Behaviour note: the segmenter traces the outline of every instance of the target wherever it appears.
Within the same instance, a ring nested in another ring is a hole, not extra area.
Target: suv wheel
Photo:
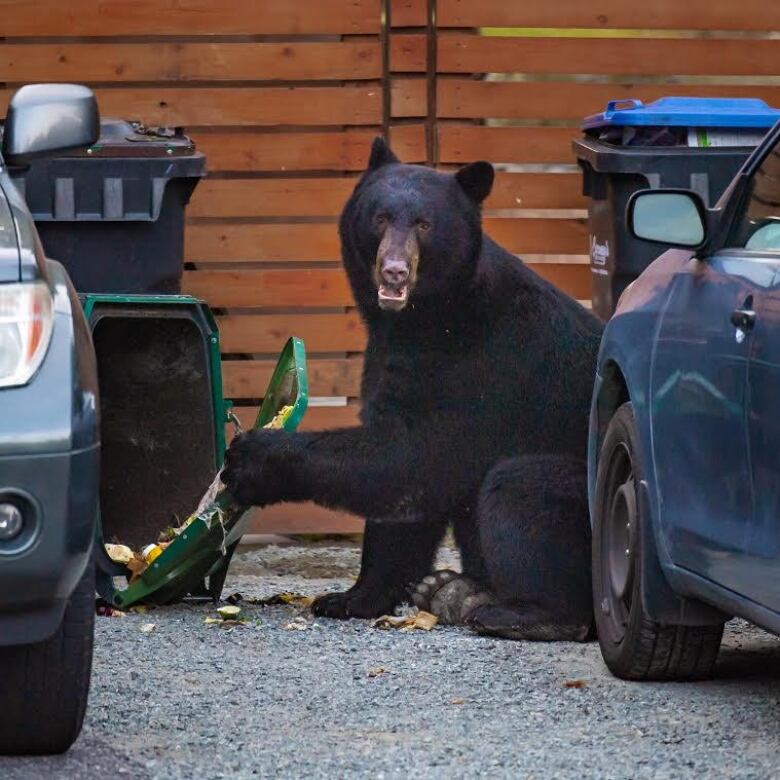
[[[44,642],[28,645],[0,647],[0,755],[63,753],[70,747],[81,731],[89,690],[93,648],[95,607],[94,566],[90,560],[80,582],[70,597],[60,626],[53,636]]]
[[[599,456],[593,523],[593,594],[597,632],[603,658],[610,671],[618,677],[633,680],[686,680],[706,678],[710,675],[717,656],[723,631],[723,624],[703,626],[679,626],[659,624],[650,619],[645,612],[641,592],[641,524],[647,520],[641,516],[637,490],[642,474],[632,404],[626,403],[619,408],[609,424]]]

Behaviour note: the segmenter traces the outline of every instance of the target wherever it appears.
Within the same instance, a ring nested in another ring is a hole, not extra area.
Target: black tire
[[[61,625],[52,637],[43,642],[29,645],[0,647],[0,755],[28,755],[61,753],[69,749],[80,733],[88,700],[93,650],[95,605],[94,567],[90,561],[81,580],[69,599]]]
[[[723,624],[700,626],[662,625],[650,619],[645,612],[641,594],[641,525],[644,521],[636,495],[636,487],[642,477],[635,421],[631,403],[625,403],[616,412],[609,424],[599,456],[593,523],[593,584],[594,610],[599,644],[606,665],[616,677],[631,680],[695,680],[709,677],[717,657],[723,631]]]

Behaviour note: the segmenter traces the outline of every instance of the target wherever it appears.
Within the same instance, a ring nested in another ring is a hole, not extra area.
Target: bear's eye
[[[388,216],[385,214],[379,214],[374,217],[376,226],[381,229],[385,228],[388,222]]]
[[[429,231],[431,228],[431,224],[427,221],[422,219],[418,219],[416,223],[419,230],[425,232]]]

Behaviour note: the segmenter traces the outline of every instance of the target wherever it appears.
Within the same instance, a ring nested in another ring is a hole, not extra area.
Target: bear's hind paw
[[[417,585],[412,595],[413,602],[418,609],[429,612],[437,616],[442,624],[458,625],[464,623],[467,613],[475,608],[475,599],[481,602],[485,599],[492,598],[481,585],[466,577],[450,570],[440,570],[428,575]]]

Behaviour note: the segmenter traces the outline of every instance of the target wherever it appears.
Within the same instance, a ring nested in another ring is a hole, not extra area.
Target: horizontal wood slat
[[[310,358],[306,361],[310,396],[349,396],[354,397],[360,395],[360,382],[363,365],[362,359],[356,358],[328,359]],[[259,361],[222,361],[224,392],[230,399],[259,398],[264,395],[276,364],[276,360],[263,360]]]
[[[437,20],[440,27],[508,27],[671,29],[702,30],[780,30],[780,5],[766,0],[744,0],[740,2],[713,2],[709,0],[649,0],[640,3],[623,0],[558,0],[554,3],[547,0],[437,0]],[[409,18],[419,18],[420,12],[416,5],[425,1],[416,0],[404,11]]]
[[[591,299],[591,277],[589,264],[543,263],[527,263],[526,265],[540,276],[548,281],[576,300]],[[582,251],[587,251],[586,244]]]
[[[215,307],[241,308],[272,307],[329,307],[354,305],[346,277],[341,269],[325,270],[297,270],[242,271],[185,271],[182,291],[204,299]],[[565,263],[528,263],[531,269],[578,300],[590,297],[590,275],[588,266]],[[585,240],[577,251],[587,253],[587,244]],[[553,251],[554,244],[550,241],[551,246],[547,251]],[[581,225],[574,230],[583,231]],[[534,238],[542,241],[544,236]],[[567,221],[559,220],[563,225]]]
[[[496,163],[531,163],[535,164],[574,163],[575,159],[572,150],[572,141],[580,135],[576,128],[560,127],[490,127],[475,125],[440,124],[438,132],[440,161],[444,163],[468,163],[478,159],[486,159]]]
[[[135,0],[131,3],[107,0],[2,0],[2,34],[6,36],[64,36],[147,35],[268,35],[337,34],[378,33],[380,24],[377,0],[219,0]]]
[[[194,193],[187,211],[188,217],[285,217],[289,216],[312,217],[333,217],[339,214],[355,186],[357,177],[345,178],[257,179],[251,180],[205,180],[199,184]]]
[[[393,27],[405,27],[424,26],[426,23],[427,7],[427,0],[390,0],[391,16],[391,23]]]
[[[399,118],[425,117],[427,113],[427,87],[425,78],[394,77],[391,82],[391,106],[393,116]]]
[[[487,218],[483,220],[484,230],[496,241],[510,252],[521,254],[586,254],[588,246],[588,232],[586,219],[535,219]],[[533,266],[538,273],[544,264]]]
[[[337,217],[341,212],[357,181],[357,177],[347,178],[325,178],[224,180],[207,179],[198,184],[187,211],[188,217]],[[485,209],[508,209],[585,208],[588,201],[581,195],[581,178],[577,175],[510,173],[498,172],[491,195],[485,203]],[[570,130],[560,146],[564,155],[570,144]]]
[[[697,75],[769,76],[780,73],[780,40],[718,39],[552,38],[492,37],[470,35],[444,35],[439,35],[437,66],[440,73],[520,72],[531,74],[546,74]],[[425,36],[415,36],[416,40],[411,48],[420,51],[425,59]],[[415,64],[414,57],[407,56],[399,65]],[[394,70],[406,70],[404,66]]]
[[[254,308],[259,307],[331,307],[352,305],[352,298],[345,275],[341,270],[298,270],[210,271],[185,271],[183,278],[183,292],[205,299],[214,307]]]
[[[372,140],[380,133],[378,128],[338,132],[192,132],[198,148],[206,154],[210,172],[281,172],[315,170],[361,171],[365,169]],[[392,146],[400,158],[408,162],[419,162],[425,159],[425,134],[422,125],[392,127],[390,134]]]
[[[637,98],[647,102],[672,94],[677,96],[720,97],[750,97],[764,99],[769,105],[780,105],[780,86],[657,84],[594,84],[559,81],[537,82],[486,82],[463,79],[445,79],[438,81],[438,116],[443,117],[476,119],[481,118],[505,118],[580,121],[585,116],[603,110],[608,101],[629,98]]]
[[[349,79],[378,79],[381,75],[381,53],[379,41],[263,43],[259,42],[229,42],[209,43],[145,41],[134,43],[0,43],[0,81],[13,82],[51,81],[107,82],[251,80],[255,81]],[[5,23],[5,17],[0,24],[1,31]]]
[[[335,261],[340,259],[340,244],[336,224],[221,224],[190,224],[185,234],[185,257],[186,261],[243,262],[271,261],[280,262],[309,261]],[[586,229],[582,220],[558,219],[499,219],[485,219],[485,229],[495,234],[498,241],[514,252],[565,254],[586,251]]]
[[[212,261],[233,262],[262,260],[267,261],[331,261],[340,259],[340,246],[337,227],[334,223],[324,224],[259,224],[190,224],[185,233],[185,261]]]
[[[437,68],[439,73],[487,73],[576,74],[683,76],[701,75],[770,76],[779,73],[780,40],[732,39],[646,39],[640,38],[502,37],[471,35],[456,35],[441,33],[437,45]],[[391,50],[391,65],[394,72],[415,72],[426,71],[426,36],[417,34],[403,35],[393,35]]]
[[[588,200],[582,194],[582,177],[578,174],[536,173],[505,173],[499,172],[496,177],[492,192],[484,205],[485,209],[582,209],[587,207]],[[561,149],[566,150],[566,146],[562,144]]]
[[[252,534],[283,534],[287,535],[304,534],[358,534],[363,532],[364,520],[355,516],[329,509],[310,503],[301,504],[278,504],[253,511],[247,533]]]
[[[102,88],[95,91],[103,115],[143,120],[147,125],[178,126],[186,125],[207,126],[337,125],[368,125],[381,123],[381,88],[375,85],[334,87],[259,87],[185,88],[163,87],[133,88]],[[10,92],[0,90],[0,116],[5,114]]]
[[[249,353],[275,353],[281,350],[290,335],[295,335],[303,340],[308,352],[347,352],[360,351],[364,348],[366,339],[364,328],[357,312],[325,314],[290,314],[228,315],[217,317],[222,351],[226,353],[244,352]]]

